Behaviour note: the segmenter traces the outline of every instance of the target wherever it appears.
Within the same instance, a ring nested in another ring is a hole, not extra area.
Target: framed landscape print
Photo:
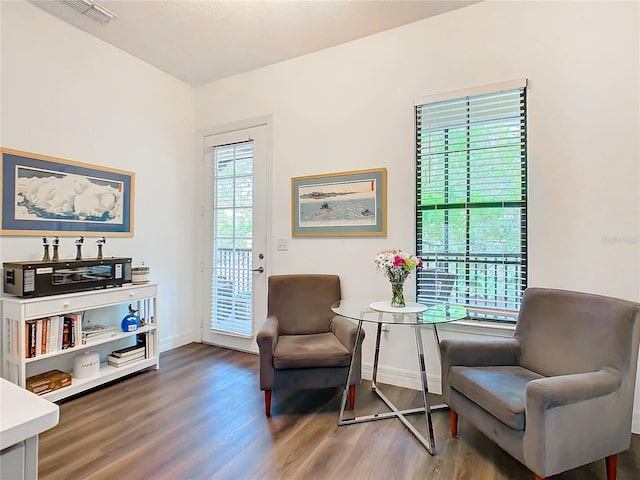
[[[372,169],[292,178],[292,236],[386,236],[386,168]]]
[[[133,236],[133,217],[134,173],[25,152],[1,148],[0,178],[2,206],[0,235],[60,235]]]

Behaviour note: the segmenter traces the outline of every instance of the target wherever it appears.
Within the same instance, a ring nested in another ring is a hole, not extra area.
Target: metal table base
[[[446,404],[432,405],[430,403],[421,330],[422,325],[414,325],[417,352],[424,406],[403,410],[399,410],[379,389],[376,384],[382,327],[382,323],[377,323],[377,330],[372,379],[372,390],[386,405],[392,411],[349,418],[345,418],[345,410],[349,387],[349,382],[352,372],[354,359],[361,342],[359,341],[362,329],[363,319],[358,321],[356,340],[345,387],[342,397],[338,425],[341,426],[393,418],[399,419],[432,456],[436,451],[431,413],[436,410],[449,408]],[[424,413],[428,431],[428,438],[426,438],[406,419],[405,415],[417,414]],[[439,344],[439,338],[436,325],[431,323],[437,347]]]

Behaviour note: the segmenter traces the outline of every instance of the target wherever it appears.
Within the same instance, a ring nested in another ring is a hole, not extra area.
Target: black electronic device
[[[21,297],[36,297],[114,287],[132,282],[131,271],[132,258],[107,257],[100,259],[45,261],[5,262],[3,276],[4,292]]]

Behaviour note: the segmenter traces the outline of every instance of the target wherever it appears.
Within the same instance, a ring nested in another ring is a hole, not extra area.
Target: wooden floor
[[[431,457],[396,418],[342,427],[336,425],[340,396],[338,389],[295,392],[274,392],[271,419],[264,416],[263,393],[258,389],[258,356],[200,344],[191,344],[161,354],[161,370],[150,370],[60,403],[60,424],[40,436],[40,480],[109,479],[127,480],[246,479],[441,479],[506,480],[533,479],[530,472],[461,418],[458,439],[449,438],[448,411],[434,413],[437,455]],[[631,450],[619,456],[618,480],[640,480],[640,436],[634,434]],[[552,477],[556,480],[592,480],[605,478],[604,460]],[[420,405],[420,392],[383,385],[382,390],[402,409]],[[366,381],[357,391],[357,414],[384,411],[384,406],[373,396]],[[413,422],[422,432],[426,431],[424,417],[414,415]]]

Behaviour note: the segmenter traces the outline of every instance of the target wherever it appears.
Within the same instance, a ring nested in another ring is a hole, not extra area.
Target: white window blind
[[[496,320],[514,320],[527,284],[527,201],[526,88],[521,87],[436,101],[416,106],[417,207],[416,224],[416,251],[426,264],[416,275],[418,303],[433,304],[447,301],[467,306],[471,318]]]
[[[211,327],[215,330],[245,336],[252,336],[253,299],[252,248],[253,195],[253,143],[250,141],[236,144],[214,147],[213,236],[212,320]]]

